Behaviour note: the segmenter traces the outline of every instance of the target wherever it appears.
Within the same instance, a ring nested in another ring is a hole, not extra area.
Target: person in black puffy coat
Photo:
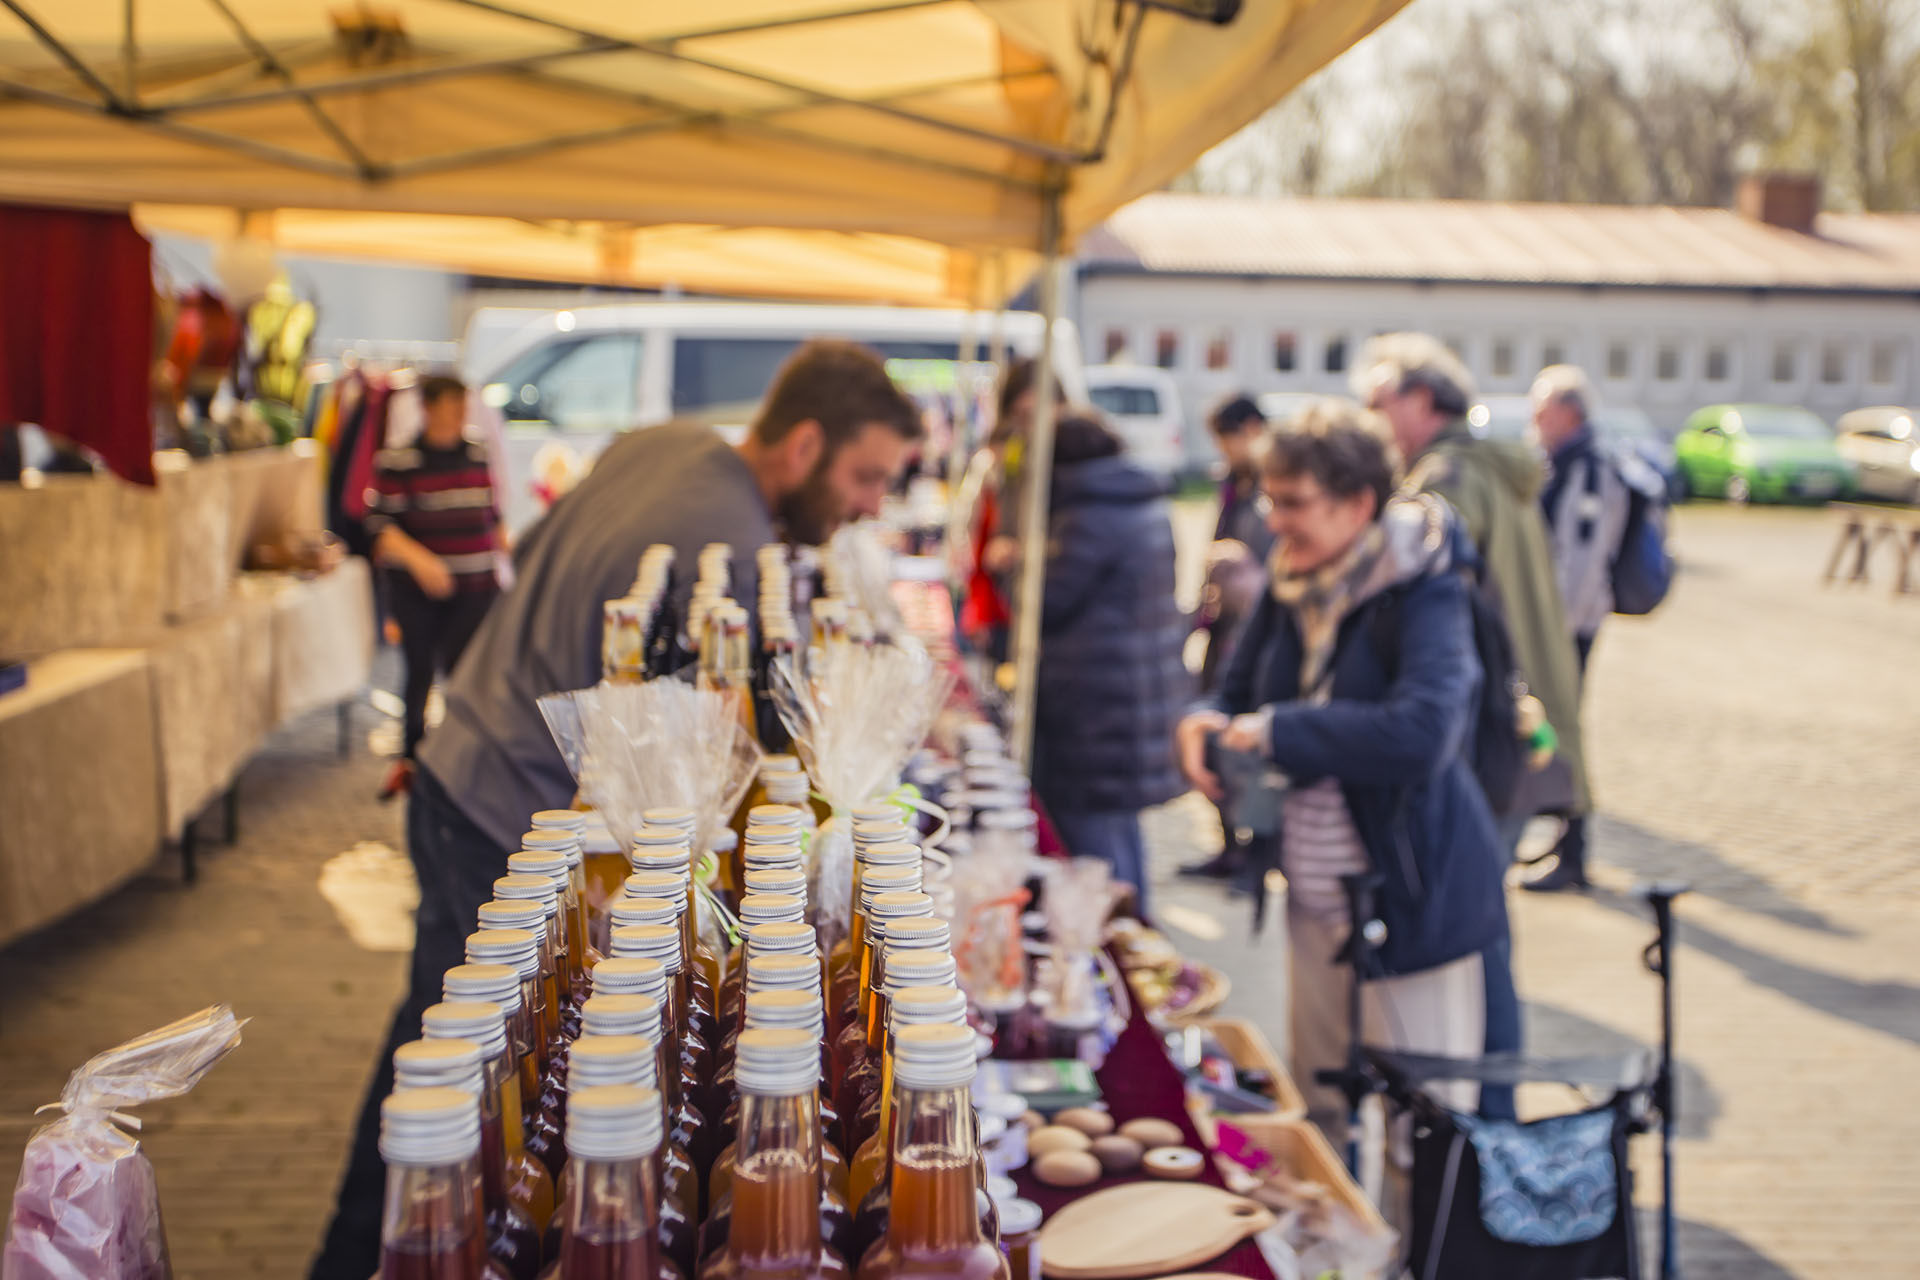
[[[1034,788],[1070,853],[1106,858],[1118,878],[1134,885],[1143,914],[1147,904],[1147,880],[1140,812],[1185,791],[1172,747],[1172,729],[1193,688],[1181,656],[1188,626],[1175,602],[1175,551],[1165,481],[1126,459],[1119,440],[1091,411],[1075,410],[1057,424],[1052,477],[1034,745]]]

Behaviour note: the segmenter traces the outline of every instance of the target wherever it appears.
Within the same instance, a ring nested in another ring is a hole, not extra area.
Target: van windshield
[[[1157,393],[1152,387],[1120,385],[1090,387],[1089,395],[1095,406],[1107,413],[1118,416],[1156,416],[1161,412]]]
[[[801,337],[761,338],[697,337],[676,336],[673,347],[672,411],[676,416],[696,414],[704,419],[734,415],[737,422],[748,420],[770,386],[782,362],[803,342]],[[905,360],[958,361],[958,342],[933,340],[867,340],[863,342],[888,361]]]

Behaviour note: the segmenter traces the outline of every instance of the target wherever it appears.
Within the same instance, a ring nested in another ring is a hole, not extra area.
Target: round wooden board
[[[1134,1280],[1184,1271],[1218,1257],[1246,1238],[1272,1225],[1275,1217],[1258,1203],[1209,1186],[1156,1181],[1129,1184],[1102,1190],[1068,1204],[1049,1219],[1040,1233],[1043,1273],[1058,1280]]]

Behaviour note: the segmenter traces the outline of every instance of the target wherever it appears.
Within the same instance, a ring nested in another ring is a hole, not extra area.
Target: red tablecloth
[[[1171,1121],[1181,1128],[1186,1144],[1197,1150],[1206,1151],[1185,1109],[1185,1080],[1137,1004],[1130,1019],[1096,1076],[1107,1106],[1118,1124],[1146,1116]],[[1274,1275],[1255,1246],[1247,1241],[1209,1263],[1185,1270],[1222,1272],[1258,1280],[1274,1280]],[[1030,1166],[1014,1174],[1022,1195],[1037,1202],[1048,1215],[1078,1197],[1087,1194],[1090,1189],[1054,1189],[1032,1178]],[[1104,1178],[1092,1190],[1143,1180],[1142,1175]],[[1199,1180],[1217,1187],[1225,1187],[1209,1159]]]

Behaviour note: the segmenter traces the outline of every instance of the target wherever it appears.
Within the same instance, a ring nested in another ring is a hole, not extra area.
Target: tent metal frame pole
[[[335,144],[364,180],[373,181],[383,176],[383,171],[320,104],[316,98],[302,87],[293,73],[264,42],[260,40],[225,0],[206,0],[227,21],[242,44],[264,69],[293,90],[299,102],[316,124]]]
[[[1060,190],[1056,185],[1045,196],[1040,242],[1042,262],[1039,284],[1041,339],[1035,361],[1034,414],[1021,465],[1021,575],[1015,613],[1015,685],[1010,736],[1013,756],[1031,776],[1047,539],[1051,473],[1057,409],[1053,352],[1055,323],[1059,306]]]
[[[946,470],[946,484],[950,502],[956,497],[969,463],[977,425],[975,411],[977,401],[972,386],[980,349],[978,288],[971,294],[963,319],[955,381],[957,400]]]
[[[13,13],[28,29],[39,43],[98,95],[107,110],[116,114],[125,113],[131,109],[128,102],[82,59],[57,37],[17,0],[0,0],[0,4]]]

